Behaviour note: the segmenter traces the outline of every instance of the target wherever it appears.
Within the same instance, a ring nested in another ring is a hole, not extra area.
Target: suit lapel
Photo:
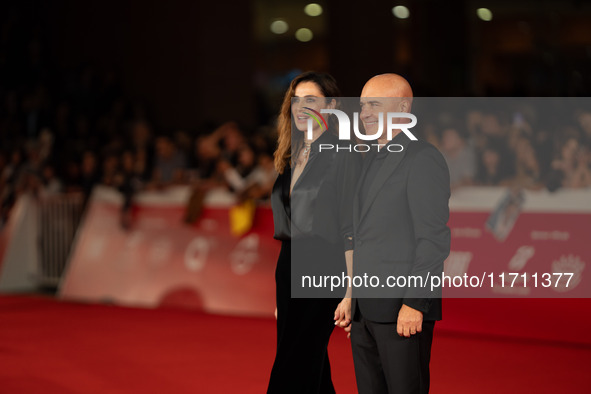
[[[403,141],[399,142],[405,149],[401,152],[388,152],[386,157],[374,179],[367,194],[367,197],[362,206],[358,222],[358,225],[363,219],[379,193],[384,184],[397,168],[404,157],[410,141],[406,136]],[[386,147],[382,148],[386,150]],[[369,168],[369,164],[366,169]]]
[[[290,188],[291,180],[291,168],[287,167],[284,171],[284,173],[279,175],[281,177],[281,181],[280,185],[281,187],[282,205],[286,215],[291,220]]]
[[[310,171],[310,170],[313,166],[313,162],[317,159],[318,154],[311,154],[308,159],[307,163],[299,177],[296,181],[294,185],[293,189],[295,189],[297,185],[301,183],[303,178],[305,178]],[[293,172],[292,175],[293,177]]]
[[[319,144],[337,137],[332,136],[327,129],[317,140],[313,142],[307,163],[299,177],[296,181],[293,188],[294,190],[298,184],[301,183],[302,179],[306,177],[311,170],[311,168],[315,168],[316,165],[324,171],[326,168],[326,164],[330,162],[330,159],[334,156],[334,152],[319,152],[318,150]],[[314,161],[320,161],[315,165],[314,166]]]
[[[364,158],[361,173],[357,183],[356,188],[354,195],[354,201],[353,205],[354,213],[354,227],[356,227],[359,222],[360,218],[361,211],[360,200],[359,201],[360,195],[360,191],[363,183],[363,179],[364,179],[370,167],[372,160],[375,160],[375,156],[369,156],[369,155]]]

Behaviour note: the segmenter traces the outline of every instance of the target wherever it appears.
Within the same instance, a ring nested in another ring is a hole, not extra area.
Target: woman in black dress
[[[335,108],[340,94],[334,78],[327,74],[307,72],[294,79],[285,95],[279,119],[279,132],[278,147],[275,153],[275,166],[279,175],[274,186],[271,199],[274,217],[275,238],[281,240],[282,244],[276,270],[277,334],[277,351],[267,392],[285,394],[334,393],[327,350],[329,339],[341,310],[345,310],[350,299],[345,297],[345,288],[333,293],[326,288],[302,289],[301,275],[339,275],[350,270],[353,245],[352,229],[353,195],[360,167],[359,156],[344,149],[320,150],[320,146],[350,145],[348,141],[339,141],[328,117],[328,131],[323,122],[313,121],[312,140],[307,137],[309,115],[324,108]],[[292,291],[299,297],[316,297],[312,298],[292,298]]]

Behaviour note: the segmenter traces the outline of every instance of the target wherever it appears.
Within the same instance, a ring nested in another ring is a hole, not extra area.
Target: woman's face
[[[320,128],[320,125],[309,115],[305,113],[312,113],[303,107],[307,107],[319,112],[323,108],[327,108],[326,102],[323,94],[316,83],[309,81],[305,81],[300,83],[296,86],[295,93],[292,103],[292,116],[295,122],[297,129],[301,131],[307,131],[308,125],[308,119],[312,119],[313,130],[315,131]]]

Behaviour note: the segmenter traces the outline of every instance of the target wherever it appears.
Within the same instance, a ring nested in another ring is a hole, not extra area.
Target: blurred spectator
[[[506,137],[506,132],[502,126],[498,115],[491,113],[484,113],[480,111],[473,110],[466,113],[466,123],[469,134],[469,145],[476,149],[478,151],[482,151],[487,146],[489,141],[504,141]]]
[[[578,123],[583,132],[583,142],[587,148],[591,149],[591,112],[581,112],[577,117]]]
[[[568,138],[560,150],[560,157],[552,163],[552,168],[560,173],[561,185],[567,188],[583,188],[591,186],[591,169],[590,167],[591,161],[589,149],[585,146],[581,146],[576,138]]]
[[[23,176],[16,189],[16,196],[18,196],[25,192],[28,192],[37,197],[41,194],[43,190],[43,186],[38,172],[34,171],[29,168],[26,168],[23,173]]]
[[[551,132],[545,129],[535,130],[533,145],[536,152],[536,156],[538,160],[540,168],[541,178],[546,180],[551,169],[551,165],[553,156],[553,145],[552,136]]]
[[[236,122],[226,122],[212,133],[211,137],[220,142],[221,144],[221,155],[223,159],[230,163],[231,166],[236,166],[238,163],[238,156],[240,148],[244,145],[245,141],[244,137]]]
[[[81,174],[80,167],[77,161],[73,157],[67,161],[65,166],[64,175],[64,183],[65,191],[69,193],[74,192],[81,192]]]
[[[46,161],[50,158],[52,153],[54,140],[54,136],[48,128],[45,128],[41,130],[39,137],[39,154],[42,161]]]
[[[152,179],[152,186],[158,188],[168,185],[182,183],[184,180],[184,176],[186,165],[186,159],[183,153],[179,151],[170,138],[165,136],[161,136],[156,139],[155,144],[155,161]]]
[[[42,185],[41,196],[53,196],[58,195],[63,192],[63,185],[57,176],[55,172],[55,168],[50,164],[45,164],[41,171],[41,181]]]
[[[189,133],[183,130],[179,130],[174,133],[174,143],[175,145],[185,158],[189,158],[191,154],[193,142]]]
[[[137,165],[137,161],[133,151],[127,150],[122,154],[121,161],[121,167],[115,178],[115,183],[119,191],[123,194],[124,200],[121,211],[121,224],[123,228],[127,229],[131,228],[132,220],[132,206],[133,198],[138,191],[143,187],[143,178],[142,180],[143,167]]]
[[[525,188],[534,189],[542,188],[540,168],[536,153],[529,139],[525,137],[520,137],[515,144],[515,174],[514,183]]]
[[[257,162],[255,154],[250,146],[244,145],[239,151],[237,168],[231,167],[228,162],[222,161],[222,170],[226,181],[231,190],[238,194],[241,198],[260,199],[264,199],[269,196],[275,179],[277,174],[273,169],[272,158],[267,154],[261,154]]]
[[[97,159],[96,155],[92,151],[88,151],[83,154],[80,170],[80,186],[85,198],[89,197],[94,187],[100,180]]]
[[[23,168],[23,156],[24,156],[23,152],[20,148],[13,150],[10,156],[10,160],[8,162],[4,167],[3,171],[2,176],[3,181],[7,184],[16,184],[16,183],[20,176]]]
[[[277,175],[273,162],[273,157],[267,153],[263,153],[259,155],[257,167],[252,171],[247,180],[247,186],[242,192],[240,197],[243,199],[249,199],[262,200],[267,199],[270,197]]]
[[[144,121],[137,121],[132,123],[130,130],[130,134],[131,138],[130,145],[131,150],[135,156],[135,170],[136,174],[140,175],[143,181],[147,181],[151,179],[152,175],[153,162],[154,158],[154,149],[151,129],[148,123]]]
[[[452,188],[468,185],[472,184],[476,171],[476,163],[474,149],[466,143],[465,139],[461,136],[457,128],[449,127],[443,131],[440,148],[449,168],[450,174],[450,183]]]
[[[4,224],[8,219],[9,213],[16,200],[18,190],[23,181],[24,175],[23,152],[19,149],[15,149],[10,155],[10,159],[3,167],[2,175],[0,173],[0,185],[2,185],[0,198],[0,224]]]
[[[219,135],[211,135],[201,136],[196,139],[190,181],[192,185],[192,191],[187,206],[186,214],[184,219],[186,223],[194,223],[202,212],[205,196],[209,190],[223,185],[223,181],[219,175],[218,171],[221,160],[221,150],[219,146]]]
[[[117,178],[119,170],[119,157],[114,153],[109,153],[105,158],[102,165],[101,183],[104,185],[114,187],[118,187]]]
[[[140,190],[143,186],[142,171],[142,167],[138,165],[137,159],[133,152],[128,150],[121,155],[121,166],[117,174],[115,183],[123,194],[130,197],[136,192]]]
[[[576,154],[576,166],[573,172],[572,176],[564,186],[572,188],[586,188],[591,187],[591,149],[586,146],[580,146]]]
[[[255,133],[250,137],[250,143],[254,150],[260,154],[265,155],[267,154],[272,156],[275,149],[276,139],[276,128],[271,126],[263,126],[257,128]]]
[[[215,138],[211,136],[202,136],[197,138],[195,145],[195,154],[193,168],[195,168],[198,179],[204,180],[211,179],[214,175],[216,171],[218,162],[221,158],[221,150],[216,142]]]
[[[236,167],[232,167],[228,161],[224,160],[220,161],[220,167],[226,181],[231,190],[238,193],[242,192],[248,185],[247,177],[248,177],[254,169],[256,164],[254,151],[247,145],[244,145],[238,150]]]
[[[508,154],[502,146],[498,144],[492,144],[489,146],[485,146],[483,151],[478,157],[478,167],[475,182],[476,184],[484,186],[491,186],[506,185],[511,175],[508,169]]]
[[[39,85],[37,88],[25,96],[22,101],[22,109],[24,113],[24,121],[25,137],[28,139],[33,139],[37,137],[37,134],[42,127],[47,126],[49,122],[47,112],[47,93],[45,88]]]
[[[440,149],[440,140],[436,130],[436,126],[432,123],[427,123],[423,129],[422,130],[422,139],[423,139],[431,144],[437,148]]]

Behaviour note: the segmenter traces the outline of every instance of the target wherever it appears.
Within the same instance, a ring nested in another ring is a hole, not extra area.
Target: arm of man
[[[416,245],[415,255],[410,276],[419,277],[425,282],[432,275],[440,275],[443,270],[443,263],[449,254],[450,246],[450,231],[448,227],[450,187],[449,172],[445,160],[438,150],[429,145],[418,151],[412,163],[407,184],[407,195]],[[433,293],[428,283],[422,288],[420,281],[415,285],[407,288],[401,309],[398,316],[397,329],[399,335],[409,336],[422,331],[423,314],[428,312],[433,298],[441,297],[440,289]]]
[[[351,285],[352,277],[353,250],[349,250],[345,252],[346,265],[347,271],[347,276],[350,278],[349,281],[345,296],[336,308],[334,317],[335,325],[345,328],[349,326],[351,322],[351,295],[352,289]]]
[[[361,170],[361,158],[359,154],[351,152],[352,153],[339,155],[338,178],[338,200],[340,224],[341,233],[345,241],[345,255],[347,275],[349,280],[345,296],[335,311],[334,321],[337,326],[343,327],[347,330],[351,322],[351,300],[352,290],[354,242],[353,235],[353,204],[355,191]]]

